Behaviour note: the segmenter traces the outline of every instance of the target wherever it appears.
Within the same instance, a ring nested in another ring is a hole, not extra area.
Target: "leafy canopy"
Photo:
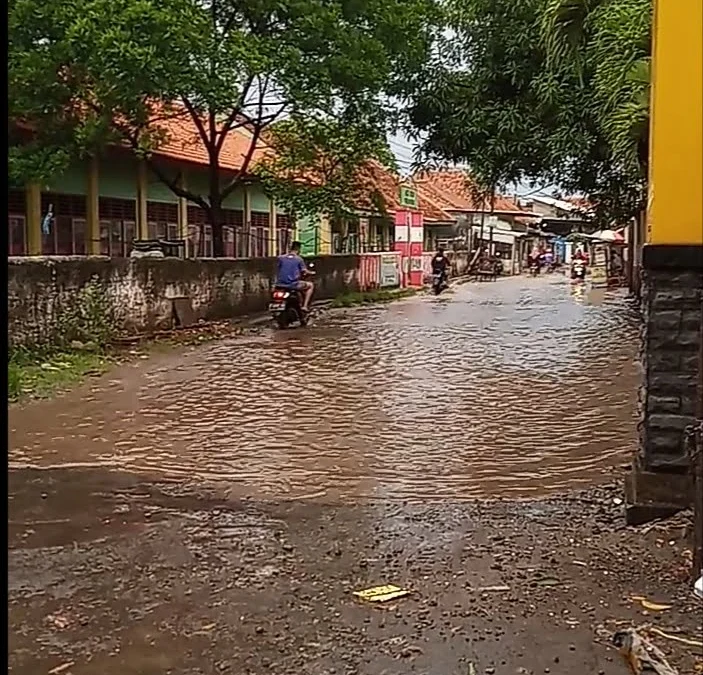
[[[253,172],[254,147],[267,137],[280,153],[290,151],[291,157],[281,160],[281,169],[300,167],[302,140],[313,136],[318,152],[307,158],[313,163],[326,153],[349,165],[338,177],[351,175],[351,164],[368,151],[383,155],[384,132],[394,120],[387,101],[405,100],[429,56],[437,32],[439,14],[435,0],[9,0],[9,32],[10,120],[32,127],[31,142],[21,130],[11,138],[10,173],[18,180],[53,175],[72,157],[115,142],[127,143],[148,161],[159,177],[175,192],[206,209],[215,230],[223,200]],[[181,116],[195,126],[209,157],[209,193],[203,196],[186,190],[178,177],[156,161],[152,153],[163,140],[163,116]],[[229,134],[240,131],[250,139],[239,171],[225,178],[220,169],[222,149]],[[340,121],[343,125],[347,153],[339,152]],[[313,191],[314,207],[323,207],[320,191]],[[326,191],[330,200],[342,191],[338,188]],[[273,188],[271,166],[263,173]],[[313,206],[299,197],[298,207]]]
[[[607,221],[631,218],[642,206],[646,179],[651,8],[650,0],[449,0],[448,9],[453,32],[451,56],[440,65],[431,84],[419,90],[410,111],[412,126],[424,134],[423,152],[431,159],[467,163],[479,183],[487,187],[514,182],[557,183],[564,191],[586,193],[595,205],[598,218]]]

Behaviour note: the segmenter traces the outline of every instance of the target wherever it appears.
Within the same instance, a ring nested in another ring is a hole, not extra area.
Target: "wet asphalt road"
[[[154,674],[437,675],[629,672],[618,655],[603,643],[620,623],[651,621],[693,632],[703,618],[692,601],[685,577],[686,548],[678,531],[642,533],[624,528],[618,487],[579,488],[616,481],[635,444],[637,323],[625,300],[618,295],[574,298],[563,278],[553,277],[467,285],[446,296],[415,298],[385,307],[326,313],[308,331],[264,332],[158,356],[125,366],[64,396],[10,410],[9,565],[10,671],[19,674]],[[411,596],[374,609],[353,599],[351,590],[392,582],[412,589]],[[674,604],[663,617],[646,616],[632,594]],[[693,655],[674,653],[684,672],[693,672]]]

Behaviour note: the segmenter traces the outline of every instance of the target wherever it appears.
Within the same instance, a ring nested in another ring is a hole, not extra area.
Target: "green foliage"
[[[147,160],[160,179],[177,194],[206,209],[213,227],[215,253],[221,253],[222,243],[219,213],[223,200],[252,173],[254,147],[278,120],[295,120],[286,133],[277,134],[277,150],[284,152],[282,140],[304,117],[321,123],[315,133],[317,147],[349,164],[359,156],[356,150],[347,157],[338,154],[337,122],[344,119],[351,137],[367,130],[377,140],[394,120],[387,112],[388,95],[402,101],[423,69],[437,32],[438,0],[70,0],[9,0],[9,49],[10,117],[13,128],[11,171],[16,180],[54,174],[63,160],[117,141],[128,144]],[[210,158],[209,193],[205,196],[189,191],[179,183],[179,176],[153,160],[152,152],[163,140],[160,118],[179,115],[195,126]],[[242,170],[226,176],[219,170],[225,137],[239,129],[245,129],[251,141],[242,151]],[[23,151],[26,136],[16,128],[21,121],[30,124],[38,154]],[[300,142],[292,140],[292,158],[281,162],[288,169],[301,163]]]
[[[85,375],[104,371],[110,360],[105,354],[118,331],[110,302],[105,293],[104,288],[97,277],[90,280],[81,290],[77,297],[61,310],[49,340],[45,342],[10,348],[8,356],[8,394],[11,401],[26,395],[37,396],[49,395],[57,389],[80,381]]]
[[[411,123],[425,134],[424,151],[430,159],[466,163],[485,192],[492,186],[515,182],[556,183],[565,191],[586,193],[596,207],[596,219],[608,222],[630,218],[643,206],[647,156],[651,0],[449,0],[450,16],[456,32],[454,58],[440,67],[431,84],[420,91],[411,109]]]
[[[108,346],[117,333],[117,326],[110,301],[105,293],[105,289],[96,276],[82,288],[76,300],[60,313],[55,333],[57,345],[63,347],[81,345],[83,349],[101,350]]]
[[[393,159],[377,123],[347,123],[344,118],[319,120],[308,117],[293,117],[274,126],[267,137],[267,143],[276,151],[256,168],[256,173],[263,182],[266,191],[290,212],[302,217],[325,212],[332,217],[342,217],[353,214],[358,196],[373,189],[372,181],[364,182],[365,166],[370,161],[377,160],[393,170]],[[383,198],[377,195],[369,195],[377,200],[376,211],[384,212]]]
[[[80,351],[56,352],[45,354],[40,351],[22,351],[11,354],[8,364],[8,399],[13,402],[26,397],[46,397],[61,389],[76,384],[89,375],[97,375],[108,369],[111,360],[99,353]]]

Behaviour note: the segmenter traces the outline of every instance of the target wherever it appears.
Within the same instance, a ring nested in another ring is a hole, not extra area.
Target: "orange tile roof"
[[[446,206],[446,201],[442,197],[425,185],[415,184],[418,197],[419,208],[423,215],[425,220],[431,222],[454,222],[456,219],[445,210]]]
[[[495,195],[492,210],[489,198],[482,203],[477,202],[470,189],[470,178],[466,172],[454,169],[453,170],[431,171],[420,173],[413,178],[418,187],[432,194],[444,210],[477,212],[482,210],[515,215],[526,213],[514,201],[500,194]]]
[[[400,177],[376,161],[370,161],[358,171],[357,196],[354,201],[355,207],[361,211],[378,212],[378,207],[373,196],[379,197],[383,202],[386,211],[391,212],[403,208],[399,201],[399,195],[401,183]],[[452,216],[445,212],[432,196],[418,189],[418,208],[423,214],[425,220],[429,222],[451,222],[455,220]]]
[[[154,151],[156,155],[203,166],[209,165],[209,157],[192,116],[184,107],[175,106],[168,110],[155,111],[152,126],[161,137]],[[399,199],[400,177],[389,170],[376,161],[370,161],[359,169],[354,206],[361,211],[376,213],[379,209],[379,200],[383,203],[385,210],[389,212],[402,208]],[[465,210],[470,206],[465,199],[437,185],[417,183],[419,208],[428,222],[452,222],[455,218],[448,213],[446,209]],[[224,170],[237,171],[241,169],[252,142],[252,133],[247,129],[241,127],[228,132],[220,154],[220,168]],[[274,150],[259,138],[248,168],[252,169],[257,163]],[[310,175],[301,180],[319,183],[321,177]],[[454,184],[456,190],[460,174],[455,171]]]
[[[361,211],[378,213],[379,207],[376,201],[382,201],[384,209],[389,212],[401,208],[399,201],[399,190],[400,182],[398,176],[376,161],[371,160],[357,170],[355,193],[353,200],[354,206]]]
[[[193,118],[185,108],[175,108],[167,113],[155,114],[152,123],[152,128],[163,136],[154,150],[154,154],[176,160],[206,166],[210,163],[206,147],[203,143]],[[251,147],[252,135],[249,130],[241,127],[231,130],[226,136],[220,155],[220,166],[223,170],[236,171],[240,170]],[[252,168],[270,149],[259,139],[248,168]]]

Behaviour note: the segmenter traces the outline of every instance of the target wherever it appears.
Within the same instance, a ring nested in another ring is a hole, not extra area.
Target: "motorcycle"
[[[584,281],[586,274],[586,267],[583,261],[577,260],[572,263],[571,272],[571,279],[575,281]]]
[[[295,289],[279,286],[275,286],[272,293],[272,297],[269,308],[273,319],[280,329],[285,329],[298,321],[300,327],[305,327],[308,322],[309,315],[302,311],[302,305],[303,299],[301,291]],[[308,267],[312,270],[313,266],[311,263]]]
[[[433,273],[432,278],[432,292],[436,295],[438,295],[447,287],[446,276],[444,273]]]

